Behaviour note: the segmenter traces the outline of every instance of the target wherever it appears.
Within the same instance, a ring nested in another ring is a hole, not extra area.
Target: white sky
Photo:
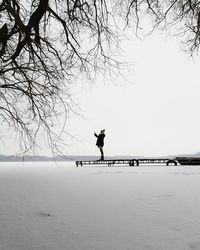
[[[101,83],[98,79],[95,84],[85,83],[75,87],[74,92],[76,92],[75,99],[81,109],[80,113],[85,117],[84,119],[72,114],[68,125],[69,131],[80,140],[73,140],[67,148],[65,153],[80,155],[99,155],[99,152],[95,145],[96,140],[93,134],[95,130],[98,134],[101,129],[106,129],[105,148],[104,146],[105,155],[132,155],[159,156],[172,154],[191,153],[200,152],[200,84],[199,75],[200,61],[199,57],[192,59],[180,49],[180,44],[175,38],[169,37],[168,39],[163,36],[154,34],[143,41],[136,39],[123,42],[124,54],[123,60],[133,64],[132,71],[126,74],[127,82],[121,78],[117,81],[105,80]],[[6,145],[10,144],[9,148],[1,146],[1,152],[7,154],[15,152],[15,140],[13,137]]]
[[[73,120],[71,124],[75,135],[81,139],[80,143],[75,141],[73,146],[69,148],[69,152],[81,154],[96,154],[98,151],[95,146],[95,139],[93,136],[93,131],[99,132],[102,128],[106,128],[105,149],[105,154],[110,155],[117,155],[121,154],[158,156],[171,154],[190,153],[200,152],[200,87],[199,74],[200,62],[199,58],[195,58],[195,61],[182,51],[180,47],[180,43],[174,38],[167,39],[163,36],[154,35],[142,42],[135,39],[124,44],[126,54],[125,59],[133,64],[133,70],[127,77],[131,83],[120,80],[119,82],[112,82],[106,81],[102,83],[97,82],[95,86],[89,87],[83,87],[78,97],[80,106],[83,110],[86,120],[79,119]]]

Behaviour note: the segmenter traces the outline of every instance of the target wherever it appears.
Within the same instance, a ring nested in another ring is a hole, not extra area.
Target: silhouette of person
[[[104,142],[105,132],[104,134],[105,130],[104,128],[103,130],[101,130],[99,135],[97,135],[94,131],[94,135],[97,137],[97,141],[96,144],[100,151],[101,155],[101,156],[100,160],[104,160],[104,154],[103,150]]]

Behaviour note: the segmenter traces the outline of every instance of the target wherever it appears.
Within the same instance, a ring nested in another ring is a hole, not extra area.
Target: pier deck
[[[178,163],[179,162],[175,159],[163,158],[140,158],[138,159],[120,159],[102,160],[90,160],[76,161],[76,167],[81,166],[81,167],[85,165],[105,165],[110,166],[119,165],[138,166],[141,164],[160,164],[173,165],[177,165]]]

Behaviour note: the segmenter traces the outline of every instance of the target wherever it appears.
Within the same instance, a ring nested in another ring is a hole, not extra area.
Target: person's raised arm
[[[98,135],[94,132],[94,137],[95,135],[98,139]]]

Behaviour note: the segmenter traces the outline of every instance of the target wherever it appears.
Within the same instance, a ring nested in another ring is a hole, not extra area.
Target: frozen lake
[[[30,163],[6,163],[0,162],[0,250],[7,250],[128,250],[200,250],[200,166],[175,166],[121,167],[75,167],[74,163]]]

